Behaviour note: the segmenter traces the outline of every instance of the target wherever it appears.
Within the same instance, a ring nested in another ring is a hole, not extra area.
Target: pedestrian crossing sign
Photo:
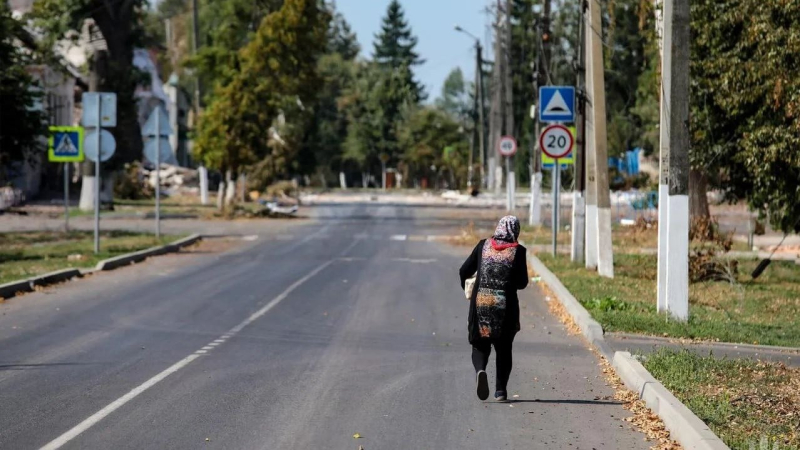
[[[52,162],[80,162],[84,161],[84,129],[81,127],[65,126],[52,126],[50,128],[48,160]]]
[[[570,123],[575,121],[575,88],[571,86],[542,86],[539,92],[539,117],[542,122],[551,122]]]

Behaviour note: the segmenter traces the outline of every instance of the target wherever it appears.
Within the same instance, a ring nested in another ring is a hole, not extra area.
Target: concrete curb
[[[194,244],[203,238],[198,234],[194,234],[167,245],[155,247],[148,249],[108,259],[98,262],[94,270],[97,271],[106,271],[115,269],[123,266],[137,263],[143,261],[148,258],[154,256],[177,252],[182,248]]]
[[[555,275],[534,255],[529,255],[529,261],[535,273],[540,276],[542,281],[553,291],[588,341],[593,346],[610,361],[614,356],[613,351],[603,338],[603,331],[602,327],[567,289]]]
[[[148,257],[177,252],[182,248],[193,244],[202,239],[201,235],[195,234],[169,244],[100,261],[94,269],[84,270],[69,268],[26,279],[0,285],[0,298],[7,299],[14,297],[19,293],[25,293],[32,292],[36,286],[47,286],[92,273],[96,271],[105,271],[143,261]]]
[[[616,352],[612,361],[612,365],[622,380],[630,389],[634,390],[650,409],[660,417],[670,432],[670,437],[680,443],[687,450],[730,450],[728,446],[704,423],[659,382],[637,361],[627,352]]]
[[[23,293],[32,292],[36,286],[45,286],[65,281],[82,275],[79,269],[63,269],[27,279],[12,282],[0,285],[0,298],[8,299],[14,297],[19,293]]]
[[[536,256],[531,254],[529,258],[529,262],[542,281],[553,291],[588,341],[611,362],[617,373],[628,388],[638,393],[639,397],[661,418],[673,439],[689,450],[731,450],[700,419],[676,398],[637,361],[627,352],[614,352],[604,339],[602,327],[558,279]]]

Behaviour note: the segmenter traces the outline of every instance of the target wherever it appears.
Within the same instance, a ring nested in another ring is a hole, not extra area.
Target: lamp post
[[[487,188],[486,167],[486,138],[484,112],[485,110],[484,84],[483,75],[483,60],[482,55],[483,49],[480,39],[471,33],[456,25],[455,30],[468,36],[474,40],[476,51],[476,98],[478,102],[478,133],[481,169],[481,185]],[[490,159],[495,156],[489,155]]]

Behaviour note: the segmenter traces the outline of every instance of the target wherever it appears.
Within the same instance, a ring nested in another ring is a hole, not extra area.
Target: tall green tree
[[[419,39],[413,35],[399,0],[392,0],[388,7],[386,15],[382,20],[381,32],[375,38],[373,60],[382,68],[398,72],[404,84],[410,86],[413,94],[413,98],[416,103],[426,99],[424,88],[419,82],[414,79],[413,68],[425,62],[415,50]]]
[[[360,52],[360,46],[358,43],[356,34],[352,30],[350,25],[341,13],[335,11],[335,4],[331,3],[329,7],[334,15],[328,35],[328,53],[339,53],[344,60],[352,60],[356,58]]]
[[[769,220],[773,227],[788,232],[800,232],[800,151],[800,82],[796,77],[800,64],[796,56],[800,50],[800,10],[790,3],[777,0],[734,0],[721,5],[709,0],[701,0],[692,3],[692,28],[694,39],[692,53],[692,152],[692,164],[694,168],[713,173],[719,187],[736,197],[746,197],[751,206]]]
[[[298,170],[295,159],[309,115],[304,105],[314,103],[320,86],[317,64],[327,45],[326,37],[330,15],[316,0],[286,0],[281,8],[265,17],[250,41],[238,54],[239,71],[228,84],[217,84],[210,104],[201,119],[196,146],[196,156],[213,169],[237,172],[256,163],[265,183],[288,176]]]
[[[472,83],[466,83],[462,70],[458,67],[451,71],[443,83],[442,90],[440,97],[436,99],[435,104],[438,108],[447,113],[455,120],[466,126],[472,126],[469,122],[471,121],[473,113],[473,101],[474,95],[469,95],[473,88]]]
[[[31,77],[25,68],[32,62],[30,53],[19,46],[20,39],[28,40],[21,23],[12,17],[7,4],[3,2],[0,6],[0,68],[0,99],[3,105],[0,109],[0,167],[7,168],[11,162],[23,161],[42,151],[40,137],[45,134],[45,118],[41,108],[37,108],[41,98]],[[0,174],[0,182],[6,181],[4,170]]]

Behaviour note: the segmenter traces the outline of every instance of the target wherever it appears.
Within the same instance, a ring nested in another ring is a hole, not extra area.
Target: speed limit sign
[[[539,144],[544,154],[554,159],[564,158],[570,154],[573,148],[574,142],[574,138],[570,129],[562,125],[550,125],[541,133]]]
[[[517,151],[517,142],[513,137],[509,136],[502,136],[498,144],[498,152],[503,156],[509,157],[514,155]]]

